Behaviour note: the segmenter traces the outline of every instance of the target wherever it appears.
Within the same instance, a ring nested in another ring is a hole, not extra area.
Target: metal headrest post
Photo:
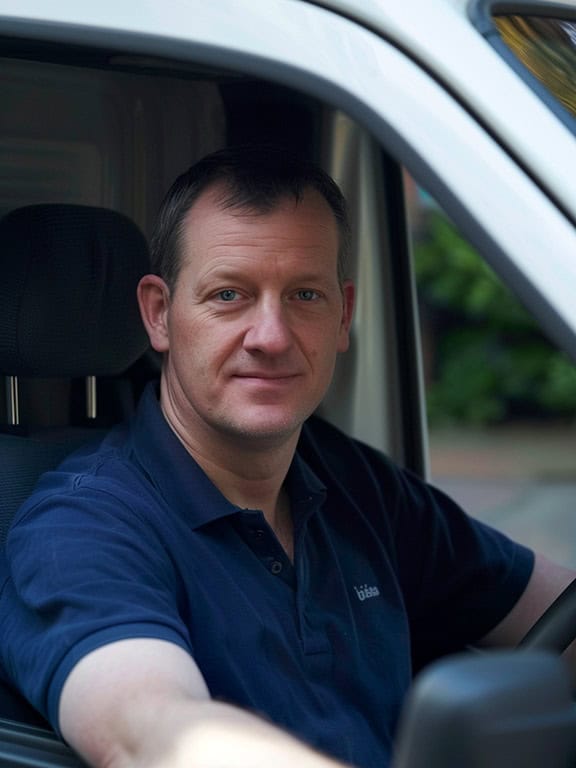
[[[8,424],[12,426],[16,426],[20,424],[19,404],[19,397],[18,380],[17,376],[6,376],[6,397],[7,419]]]
[[[87,419],[97,419],[97,391],[96,376],[87,376],[85,381],[86,383],[86,397]]]

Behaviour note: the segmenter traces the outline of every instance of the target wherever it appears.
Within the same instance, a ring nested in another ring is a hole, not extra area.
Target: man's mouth
[[[234,374],[234,378],[239,379],[253,379],[259,381],[283,381],[289,379],[294,379],[301,374],[290,372],[276,372],[272,373],[269,371],[248,371],[246,372],[238,373]]]
[[[272,385],[276,383],[279,384],[293,382],[300,374],[292,372],[269,372],[250,371],[234,374],[233,377],[247,382],[259,383]]]

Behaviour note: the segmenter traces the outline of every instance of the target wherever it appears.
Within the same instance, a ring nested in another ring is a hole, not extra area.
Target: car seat
[[[56,466],[64,456],[112,423],[131,414],[137,394],[127,374],[149,347],[135,298],[138,279],[149,270],[148,246],[143,235],[133,222],[119,213],[103,208],[49,203],[16,209],[0,220],[0,376],[5,376],[6,404],[0,430],[0,559],[11,520],[41,473]],[[0,716],[29,721],[36,720],[24,702],[8,688],[0,686]],[[78,396],[79,385],[86,390],[86,398]]]

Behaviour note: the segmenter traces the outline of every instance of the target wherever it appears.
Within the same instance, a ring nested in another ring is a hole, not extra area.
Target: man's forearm
[[[191,657],[179,647],[163,641],[139,639],[122,641],[100,648],[80,661],[72,671],[64,687],[60,702],[60,726],[65,739],[94,768],[280,768],[335,768],[337,764],[258,716],[234,706],[212,700],[200,671]]]
[[[126,762],[118,760],[116,765],[107,764],[106,768],[135,768],[143,765],[152,768],[271,768],[293,768],[296,764],[300,768],[336,768],[339,763],[319,753],[268,722],[244,710],[218,702],[209,700],[204,702],[182,702],[172,709],[172,713],[165,709],[160,734],[157,722],[155,734],[149,730],[142,742],[127,758]]]
[[[75,746],[87,762],[97,768],[271,768],[335,768],[341,764],[323,755],[266,721],[242,709],[210,700],[200,702],[183,700],[178,701],[148,698],[139,706],[136,702],[126,717],[122,716],[103,738],[96,733]]]

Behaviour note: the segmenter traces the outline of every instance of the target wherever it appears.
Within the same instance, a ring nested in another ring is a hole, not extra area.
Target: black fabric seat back
[[[80,206],[51,204],[30,206],[10,212],[0,222],[0,376],[6,377],[7,391],[13,392],[22,379],[39,380],[40,401],[30,413],[22,410],[18,423],[0,423],[0,559],[11,520],[41,474],[59,464],[63,457],[102,431],[88,429],[89,418],[80,427],[70,424],[43,426],[34,421],[33,414],[49,408],[51,393],[42,400],[42,381],[105,377],[107,394],[111,391],[110,382],[122,377],[146,351],[148,342],[139,314],[136,297],[136,287],[140,277],[149,270],[148,246],[140,230],[126,217],[108,209]],[[22,720],[27,705],[6,686],[2,690],[0,669],[0,716]],[[125,380],[120,388],[120,407],[113,412],[125,415],[130,405]],[[37,717],[30,712],[30,721],[37,722]]]
[[[134,223],[120,214],[107,209],[56,204],[31,206],[12,211],[0,221],[0,372],[7,375],[41,377],[115,376],[126,370],[143,352],[148,344],[140,318],[135,292],[138,280],[148,269],[148,251],[146,241]]]

